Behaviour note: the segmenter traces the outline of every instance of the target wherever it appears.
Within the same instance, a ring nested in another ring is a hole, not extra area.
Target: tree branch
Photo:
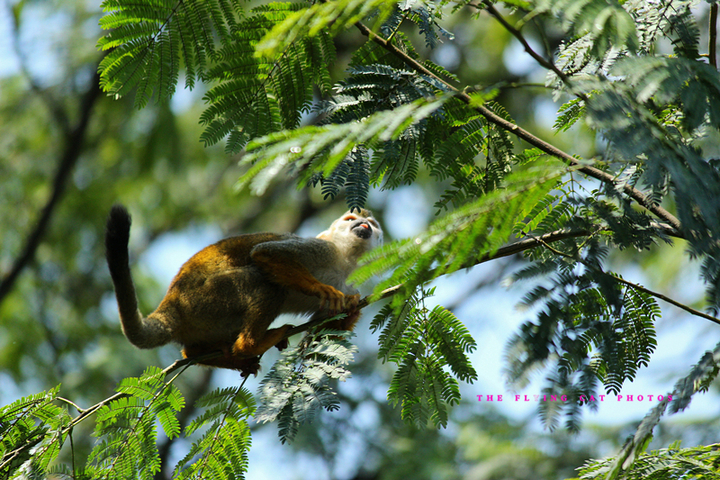
[[[709,61],[710,65],[717,69],[717,58],[716,54],[717,42],[717,27],[718,7],[718,3],[711,3],[709,26],[709,32],[708,51]]]
[[[587,102],[588,98],[583,92],[575,92],[568,76],[553,63],[541,55],[534,51],[521,32],[507,22],[494,5],[487,0],[484,0],[482,6],[471,3],[466,4],[480,10],[484,9],[493,17],[510,33],[520,42],[526,52],[544,68],[553,72],[576,96],[582,100]]]
[[[79,120],[66,136],[64,150],[60,159],[53,181],[51,193],[34,228],[26,240],[24,249],[18,257],[10,270],[0,281],[0,305],[10,292],[15,282],[24,268],[32,261],[51,220],[56,207],[63,195],[68,181],[75,165],[81,155],[88,126],[95,102],[100,97],[99,76],[97,73],[83,97],[81,103]]]
[[[590,231],[584,230],[563,229],[534,238],[525,238],[500,248],[493,254],[485,255],[474,261],[462,266],[461,268],[469,268],[478,264],[519,253],[532,248],[536,248],[543,245],[543,241],[550,243],[565,239],[590,235]],[[197,356],[178,360],[166,369],[167,374],[184,367],[222,356],[224,352],[218,351]],[[389,288],[376,295],[370,295],[363,298],[358,302],[357,310],[362,309],[379,300],[391,297],[401,291],[403,285],[401,284]],[[331,320],[331,318],[314,318],[307,322],[289,329],[283,339],[287,339],[295,335],[309,330]]]
[[[483,105],[473,106],[472,100],[468,94],[451,85],[428,69],[423,65],[371,30],[360,22],[355,24],[361,33],[397,57],[411,68],[440,82],[449,91],[454,92],[457,98],[473,108],[490,122],[509,132],[549,155],[560,159],[575,167],[581,172],[604,183],[614,186],[618,185],[614,176],[599,169],[582,163],[572,156],[549,143],[544,141],[518,126],[497,115]],[[674,237],[684,238],[681,232],[681,225],[678,219],[669,212],[649,199],[644,193],[628,184],[623,184],[622,188],[623,192],[657,217],[668,223],[675,231]]]
[[[520,253],[524,251],[542,246],[565,239],[581,237],[592,235],[592,231],[581,229],[571,229],[567,228],[537,236],[524,238],[499,248],[495,253],[484,255],[462,266],[461,269],[470,268],[479,264]],[[360,300],[357,306],[358,311],[373,303],[393,296],[402,290],[404,285],[400,284],[388,288],[378,294],[366,296]],[[223,352],[219,350],[207,354],[178,360],[165,370],[169,373],[183,367],[222,356]],[[333,317],[327,318],[314,318],[302,324],[295,326],[288,330],[283,339],[287,339],[300,333],[307,331],[333,319]],[[655,223],[654,227],[669,235],[676,233],[671,227],[663,224]],[[429,274],[434,278],[433,271]]]

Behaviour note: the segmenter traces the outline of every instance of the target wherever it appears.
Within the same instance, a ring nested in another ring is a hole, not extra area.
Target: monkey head
[[[383,238],[383,232],[379,224],[370,211],[365,209],[361,209],[358,211],[349,211],[333,222],[327,231],[321,233],[316,237],[334,243],[341,251],[346,253],[349,258],[356,261],[361,255],[373,248],[382,244]]]

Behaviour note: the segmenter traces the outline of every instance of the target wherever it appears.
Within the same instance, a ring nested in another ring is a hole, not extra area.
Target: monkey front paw
[[[345,306],[345,300],[346,296],[341,292],[333,287],[325,284],[321,284],[316,287],[316,294],[320,299],[320,309],[326,309],[332,313],[336,313],[342,311]]]
[[[343,310],[347,312],[353,312],[356,310],[360,300],[360,294],[356,294],[354,295],[345,295],[343,301],[344,305],[343,306]]]

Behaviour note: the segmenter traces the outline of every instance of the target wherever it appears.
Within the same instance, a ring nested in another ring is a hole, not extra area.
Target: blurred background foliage
[[[119,326],[101,242],[106,214],[116,201],[127,205],[135,217],[130,249],[143,312],[152,310],[161,298],[173,273],[195,250],[224,236],[251,231],[294,231],[313,236],[344,208],[343,198],[325,201],[319,191],[297,191],[292,181],[275,185],[260,198],[232,188],[240,173],[236,157],[226,155],[221,146],[203,148],[198,120],[203,108],[201,89],[179,91],[170,103],[134,110],[132,96],[117,101],[99,93],[95,74],[101,55],[94,46],[101,33],[99,0],[1,0],[0,5],[0,291],[0,405],[61,383],[61,395],[85,406],[107,397],[119,379],[140,373],[147,364],[167,365],[179,356],[176,347],[140,352],[126,341]],[[405,425],[384,398],[392,371],[376,360],[376,342],[366,328],[375,311],[367,309],[356,340],[360,349],[351,380],[339,387],[343,407],[304,427],[293,444],[279,445],[274,424],[256,429],[247,478],[263,478],[280,470],[285,478],[347,478],[526,479],[571,477],[587,458],[614,454],[632,426],[588,426],[577,436],[543,431],[532,414],[513,415],[474,401],[477,393],[501,393],[484,389],[487,376],[497,376],[497,366],[476,365],[481,380],[464,391],[464,403],[455,409],[447,430],[417,430]],[[425,54],[473,86],[500,88],[497,100],[521,126],[569,151],[588,156],[603,146],[580,125],[561,136],[551,130],[557,105],[544,85],[545,74],[498,23],[467,8],[442,25],[456,36]],[[517,303],[523,289],[497,290],[498,283],[521,262],[518,258],[494,262],[469,279],[446,283],[444,304],[465,321],[483,351],[485,341],[507,341],[507,331],[521,322],[521,312],[495,317],[480,307],[487,302]],[[443,188],[421,173],[417,184],[391,192],[372,191],[368,202],[384,226],[388,240],[418,234],[436,213],[430,203]],[[648,286],[673,292],[683,302],[700,305],[703,290],[687,284],[690,268],[682,259],[682,244],[642,254],[619,253],[613,260],[617,270],[639,272]],[[679,438],[693,444],[715,442],[720,415],[716,407],[694,418],[661,424],[655,439],[664,446]],[[192,401],[210,388],[240,382],[238,374],[195,368],[180,380],[189,406],[182,414],[184,422],[193,416]],[[705,324],[668,311],[658,327],[662,338],[688,326],[687,345],[677,345],[680,358],[699,352],[691,343],[708,332]],[[338,57],[335,80],[339,79],[352,51],[365,39],[354,31],[337,37]],[[84,424],[74,432],[75,448],[88,452],[93,440]],[[555,49],[558,39],[529,35],[539,50]],[[164,458],[176,458],[183,446],[161,439]],[[687,369],[688,362],[664,365],[670,375]],[[422,51],[423,40],[414,43]]]

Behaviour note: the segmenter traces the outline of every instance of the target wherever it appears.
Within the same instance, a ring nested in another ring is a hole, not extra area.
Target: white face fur
[[[342,251],[355,259],[359,258],[363,254],[371,249],[381,245],[383,241],[383,234],[382,230],[370,211],[363,209],[359,212],[347,212],[332,223],[329,229],[321,233],[317,237],[333,243]]]

